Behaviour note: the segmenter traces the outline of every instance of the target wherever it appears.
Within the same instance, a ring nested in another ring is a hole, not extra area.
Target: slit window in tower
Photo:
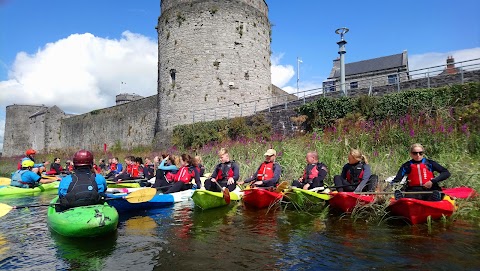
[[[176,70],[174,69],[170,69],[170,73],[171,83],[174,84],[176,79]]]

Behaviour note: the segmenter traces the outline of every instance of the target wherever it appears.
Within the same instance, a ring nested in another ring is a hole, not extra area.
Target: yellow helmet
[[[31,160],[27,159],[27,160],[22,161],[22,167],[25,168],[32,167],[34,166],[34,162]]]

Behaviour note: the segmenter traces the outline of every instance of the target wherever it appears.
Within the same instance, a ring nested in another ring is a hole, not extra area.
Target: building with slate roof
[[[407,51],[403,51],[402,53],[388,56],[354,62],[345,64],[345,76],[346,90],[356,89],[395,84],[399,82],[407,81],[410,79],[409,72]],[[327,80],[323,82],[323,87],[326,92],[340,91],[340,59],[338,58],[333,61],[333,67]]]

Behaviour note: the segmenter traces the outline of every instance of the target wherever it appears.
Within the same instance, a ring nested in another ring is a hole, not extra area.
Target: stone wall
[[[124,149],[130,149],[136,146],[146,146],[151,145],[155,132],[155,125],[157,114],[156,108],[157,104],[156,96],[151,96],[128,103],[104,109],[92,111],[88,113],[67,118],[61,121],[60,138],[62,147],[68,147],[94,149],[102,149],[105,142],[109,148],[115,145]]]
[[[24,154],[26,149],[32,148],[30,125],[30,121],[29,117],[34,114],[40,111],[47,109],[48,108],[44,106],[26,105],[18,105],[14,104],[6,107],[6,114],[5,129],[3,149],[3,156],[9,156],[20,155]]]

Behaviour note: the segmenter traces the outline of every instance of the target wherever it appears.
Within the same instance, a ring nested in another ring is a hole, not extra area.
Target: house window
[[[323,84],[323,88],[325,92],[334,92],[336,90],[335,87],[335,81],[324,81]]]
[[[388,75],[388,84],[396,84],[398,81],[398,75],[396,74],[392,74],[394,75]]]
[[[350,82],[350,89],[357,89],[358,87],[358,82]]]

